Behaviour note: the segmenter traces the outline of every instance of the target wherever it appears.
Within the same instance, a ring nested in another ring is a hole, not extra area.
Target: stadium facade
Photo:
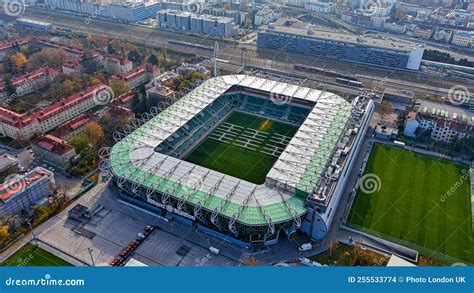
[[[165,219],[173,218],[190,224],[198,229],[244,246],[276,243],[281,235],[290,235],[297,230],[305,232],[315,240],[323,239],[330,226],[343,190],[374,108],[373,101],[364,97],[358,97],[351,103],[334,94],[304,87],[251,76],[239,75],[230,75],[209,79],[161,113],[147,117],[142,125],[123,134],[117,134],[119,141],[110,151],[108,165],[113,175],[113,181],[123,201],[152,211]],[[298,130],[281,152],[266,177],[265,183],[258,185],[186,161],[182,158],[197,146],[214,129],[235,111],[243,112],[268,119],[298,126]]]

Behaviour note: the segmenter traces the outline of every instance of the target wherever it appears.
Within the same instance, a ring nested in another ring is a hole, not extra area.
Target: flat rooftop
[[[286,22],[279,22],[272,26],[266,25],[261,27],[262,31],[290,34],[315,39],[353,44],[360,46],[374,47],[388,50],[404,52],[411,52],[417,45],[421,45],[393,38],[379,34],[371,36],[357,36],[340,32],[324,30],[318,30],[318,27],[308,23],[291,21],[291,25],[286,25]],[[312,31],[312,34],[309,34],[308,31]]]
[[[469,125],[474,126],[474,113],[470,112],[467,108],[453,105],[448,101],[443,102],[439,102],[423,99],[417,99],[416,102],[419,103],[418,112],[425,114],[429,114],[437,116],[448,120],[452,120],[465,123]],[[453,118],[456,114],[456,119]]]

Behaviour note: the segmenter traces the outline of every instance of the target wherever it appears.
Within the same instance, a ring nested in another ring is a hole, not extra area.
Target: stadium
[[[298,230],[308,234],[314,240],[322,239],[326,234],[335,213],[331,213],[339,202],[345,182],[366,131],[374,106],[372,101],[365,97],[358,97],[351,103],[335,94],[258,77],[241,75],[229,75],[209,79],[162,112],[142,117],[142,122],[132,131],[126,131],[110,151],[108,163],[121,200],[138,207],[149,210],[165,220],[173,219],[188,223],[197,229],[243,246],[276,243],[281,236],[288,236]]]

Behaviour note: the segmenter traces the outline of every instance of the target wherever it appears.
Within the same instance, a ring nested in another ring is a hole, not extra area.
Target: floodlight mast
[[[218,42],[216,40],[214,47],[213,57],[214,61],[214,77],[217,77],[218,75],[217,61],[219,48]]]

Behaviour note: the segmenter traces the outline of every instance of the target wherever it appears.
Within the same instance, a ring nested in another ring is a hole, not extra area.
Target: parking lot
[[[241,264],[242,251],[225,243],[209,243],[214,240],[199,234],[190,227],[175,222],[171,223],[166,223],[147,213],[130,207],[115,200],[110,190],[105,183],[100,183],[90,191],[65,210],[39,227],[38,239],[44,243],[53,247],[87,265],[109,265],[129,243],[137,238],[138,233],[143,232],[145,225],[152,225],[157,227],[133,252],[130,257],[148,265],[159,266],[201,266],[222,265],[233,266]],[[78,203],[90,208],[91,214],[90,220],[86,223],[68,219],[67,211]],[[219,246],[235,257],[211,254],[209,250],[210,245]]]

